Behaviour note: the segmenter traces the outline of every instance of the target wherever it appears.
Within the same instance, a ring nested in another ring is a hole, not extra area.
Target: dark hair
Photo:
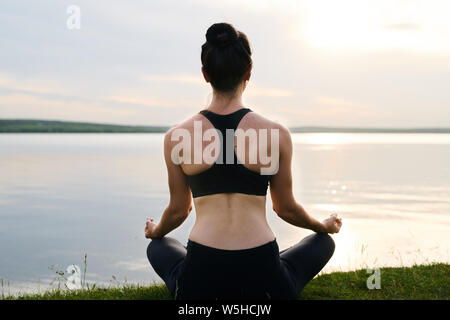
[[[246,35],[242,32],[236,30],[231,24],[225,23],[216,23],[209,27],[206,34],[206,41],[202,46],[201,59],[203,68],[215,90],[226,92],[234,91],[241,82],[248,68],[252,63],[250,45]]]

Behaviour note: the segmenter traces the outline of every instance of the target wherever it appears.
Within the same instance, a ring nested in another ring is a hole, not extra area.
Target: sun
[[[299,19],[299,32],[301,38],[308,46],[330,50],[368,50],[401,49],[425,51],[450,51],[450,43],[447,39],[450,33],[450,27],[441,12],[450,10],[450,3],[439,1],[439,6],[431,6],[427,1],[391,1],[343,0],[339,1],[329,0],[303,0],[298,7]]]

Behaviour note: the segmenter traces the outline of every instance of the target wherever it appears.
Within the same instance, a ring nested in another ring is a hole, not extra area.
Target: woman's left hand
[[[329,218],[325,219],[322,223],[323,224],[325,228],[325,232],[330,233],[330,234],[337,233],[339,232],[342,225],[342,219],[338,217],[336,213],[332,213]]]
[[[145,231],[145,237],[147,238],[151,238],[152,236],[152,234],[156,226],[156,223],[154,223],[154,219],[150,218],[148,219],[147,219],[145,228],[144,233]]]

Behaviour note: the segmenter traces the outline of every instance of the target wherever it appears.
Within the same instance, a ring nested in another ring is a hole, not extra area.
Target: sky
[[[253,50],[253,72],[243,99],[247,107],[287,126],[407,127],[450,127],[450,2],[446,0],[276,0],[232,0],[222,1],[176,0],[85,1],[42,0],[38,1],[2,0],[0,4],[0,118],[46,119],[140,125],[175,125],[207,106],[211,99],[211,89],[201,75],[200,53],[207,28],[215,22],[228,22],[247,34]],[[67,28],[73,13],[67,11],[72,4],[80,9],[79,28]]]

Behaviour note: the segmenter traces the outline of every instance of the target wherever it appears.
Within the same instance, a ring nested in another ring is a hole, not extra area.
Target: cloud
[[[381,111],[371,105],[358,102],[331,97],[318,97],[313,100],[317,105],[316,112],[316,116],[320,115],[325,116],[332,117],[337,116],[351,118],[349,117],[372,118],[378,118],[383,117],[387,115],[385,111]]]
[[[152,97],[147,96],[143,96],[142,94],[139,95],[114,95],[106,97],[105,100],[107,101],[124,104],[133,105],[138,105],[150,107],[159,106],[163,106],[167,107],[174,106],[162,100]]]
[[[48,1],[33,5],[12,0],[3,0],[0,5],[3,26],[0,32],[5,50],[0,51],[0,117],[11,116],[22,118],[34,117],[67,120],[93,120],[114,123],[170,125],[190,116],[211,101],[207,96],[211,90],[201,75],[199,53],[206,29],[212,22],[229,21],[248,35],[254,49],[255,71],[244,96],[254,110],[263,109],[266,116],[282,120],[285,125],[301,125],[306,122],[316,125],[333,122],[374,126],[445,126],[449,123],[448,110],[449,92],[445,86],[449,79],[449,48],[448,0],[438,1],[431,6],[425,1],[386,1],[368,2],[353,0],[336,1],[284,0],[280,3],[268,0],[244,2],[236,0],[226,2],[138,0],[133,4],[122,2],[112,5],[107,1],[78,1],[82,11],[82,30],[73,32],[66,29],[66,3],[53,4]]]
[[[154,107],[177,108],[191,108],[194,106],[199,105],[199,101],[184,94],[175,94],[173,93],[182,89],[174,89],[168,92],[161,92],[157,95],[154,95],[148,92],[149,90],[139,88],[135,89],[124,89],[114,94],[100,98],[103,103],[110,103],[119,104],[123,107],[139,106],[149,108]],[[153,91],[157,91],[155,88]]]
[[[351,100],[327,96],[320,96],[309,100],[302,101],[297,103],[291,102],[273,107],[260,107],[264,113],[277,121],[281,121],[288,126],[309,125],[336,126],[356,126],[365,125],[375,119],[383,119],[390,115],[386,110],[367,104]]]
[[[204,87],[207,85],[209,88],[209,84],[207,84],[199,72],[199,75],[185,74],[162,74],[146,75],[142,76],[142,80],[146,81],[162,83],[173,83],[188,84],[192,84]],[[266,87],[261,86],[252,82],[251,81],[246,91],[246,95],[251,96],[274,97],[285,97],[292,96],[293,92],[288,90]]]
[[[186,74],[175,74],[169,75],[159,74],[155,74],[153,75],[144,75],[142,78],[143,81],[157,82],[174,83],[186,83],[200,85],[205,85],[206,83],[205,81],[200,74],[198,76]]]
[[[91,122],[120,124],[137,125],[172,125],[182,120],[198,111],[193,104],[174,104],[170,106],[166,106],[143,104],[136,104],[141,101],[128,101],[129,97],[123,97],[119,96],[115,97],[116,101],[103,99],[105,100],[80,101],[68,99],[48,98],[46,96],[32,95],[24,93],[0,93],[0,118],[34,119],[57,120]],[[147,103],[144,100],[140,102]]]
[[[116,266],[127,270],[134,271],[143,270],[147,270],[151,267],[150,266],[147,260],[143,259],[137,259],[133,261],[120,261],[116,263]]]
[[[11,94],[4,94],[0,95],[1,112],[0,117],[5,118],[20,118],[51,119],[74,120],[105,122],[105,115],[114,118],[119,119],[137,114],[139,110],[128,108],[119,108],[112,106],[106,106],[99,103],[90,103],[84,102],[53,99],[48,99],[44,97],[34,96],[27,94],[13,93]]]
[[[22,77],[19,79],[18,77],[14,77],[4,73],[2,75],[0,72],[0,88],[19,91],[25,91],[31,94],[45,94],[64,93],[68,92],[54,80],[49,80],[43,77],[38,78],[40,79],[26,78]]]
[[[6,74],[0,74],[0,89],[3,89],[4,94],[0,96],[0,101],[4,106],[0,115],[3,117],[7,114],[20,114],[20,109],[27,110],[36,106],[40,106],[45,114],[44,110],[50,111],[53,108],[56,112],[55,106],[59,106],[58,114],[66,108],[70,108],[81,111],[87,109],[92,110],[92,106],[96,106],[95,108],[100,111],[100,105],[105,114],[111,115],[111,112],[118,114],[132,114],[131,109],[138,107],[177,107],[179,104],[168,99],[154,97],[144,90],[122,90],[112,95],[107,95],[99,98],[88,93],[85,97],[74,92],[67,88],[62,86],[58,83],[42,78],[41,80],[12,77]],[[116,111],[105,112],[114,108],[122,107],[123,112]],[[13,106],[15,106],[14,110],[9,109]]]
[[[363,109],[368,107],[367,105],[351,101],[341,99],[337,98],[327,97],[318,97],[313,100],[317,103],[325,105],[336,106],[344,107],[357,108]]]
[[[246,92],[246,95],[250,96],[271,97],[289,97],[293,95],[293,92],[288,90],[282,89],[271,88],[265,87],[261,87],[257,85],[249,85],[249,86]]]
[[[420,25],[419,24],[411,23],[399,23],[395,24],[391,24],[385,25],[384,24],[383,29],[391,30],[410,31],[415,31],[420,29]]]

